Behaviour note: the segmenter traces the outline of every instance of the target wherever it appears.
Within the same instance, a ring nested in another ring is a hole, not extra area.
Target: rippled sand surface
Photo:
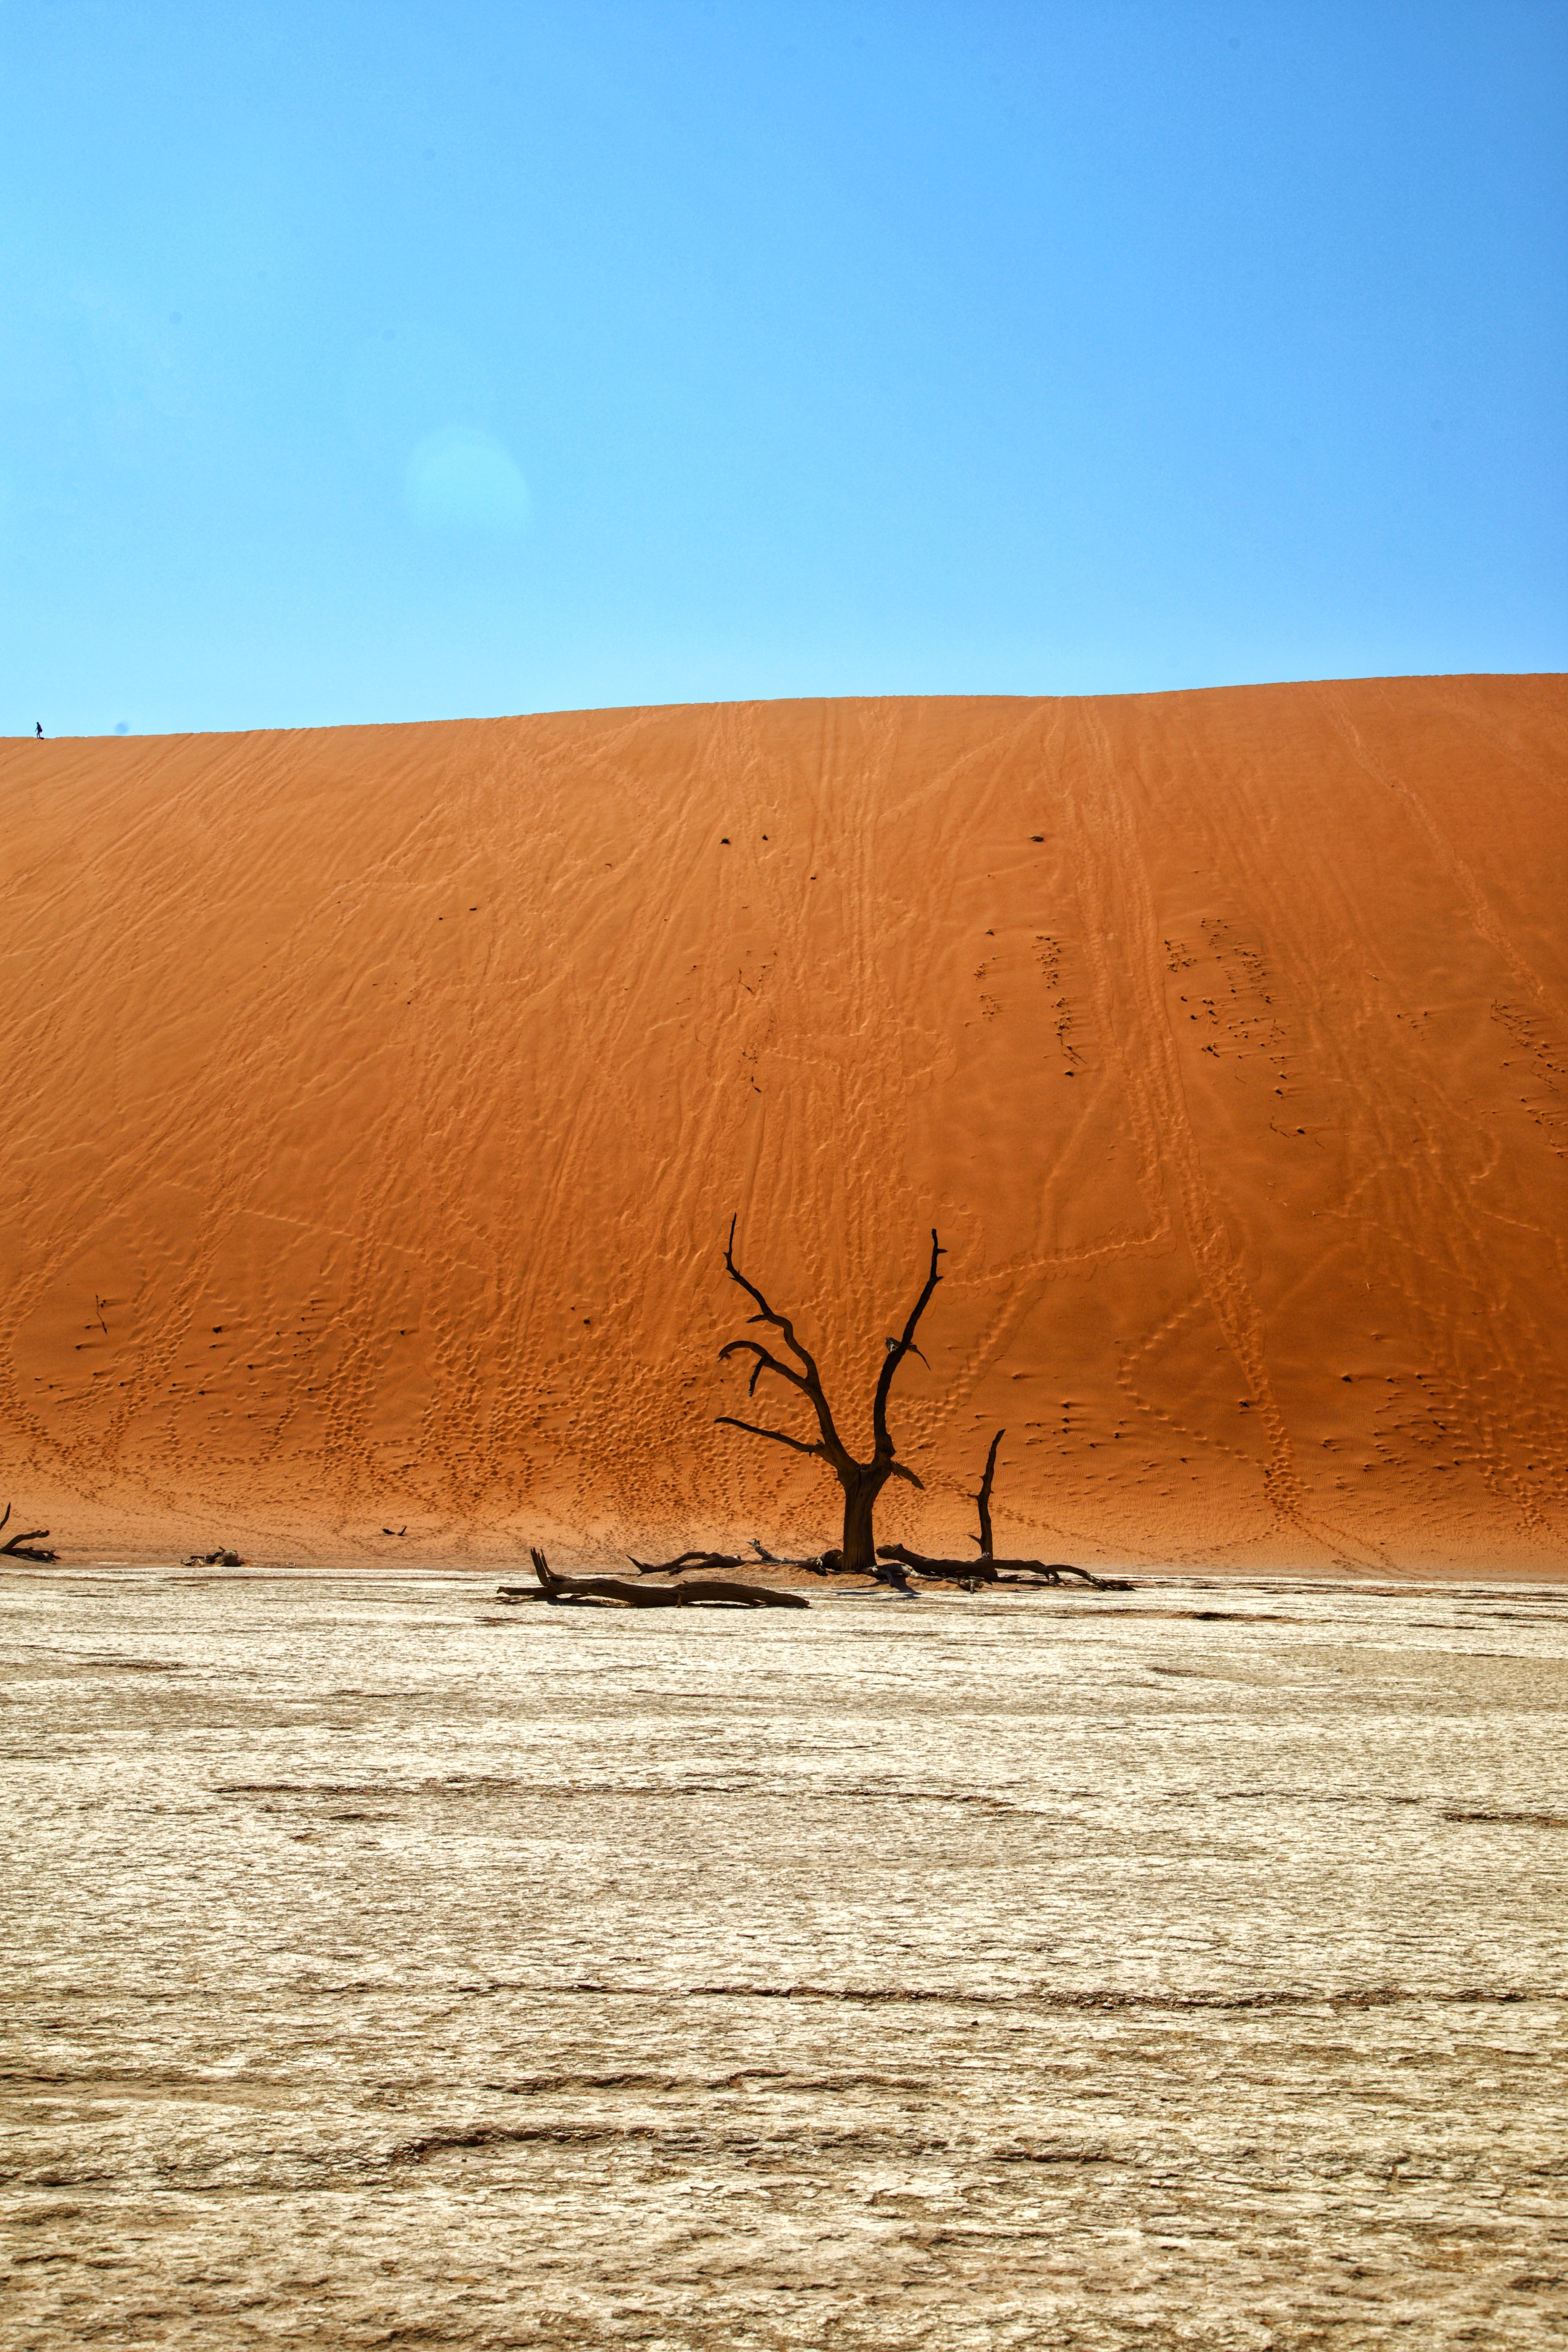
[[[1422,1588],[1158,1580],[1107,1599],[820,1599],[808,1615],[495,1609],[488,1580],[108,1570],[16,1572],[6,1581],[5,2072],[5,2346],[383,2347],[1344,2347],[1559,2344],[1568,2325],[1568,2084],[1563,2032],[1568,1885],[1568,1591],[1548,1587]]]
[[[924,1552],[968,1552],[975,1483],[998,1427],[997,1527],[1020,1555],[1258,1573],[1555,1577],[1568,1571],[1568,1338],[1562,1244],[1568,1154],[1568,676],[1333,680],[1132,696],[807,699],[157,739],[0,741],[0,929],[26,981],[0,995],[0,1454],[16,1510],[88,1559],[237,1551],[339,1570],[447,1558],[510,1566],[532,1541],[577,1566],[585,1530],[607,1547],[820,1549],[822,1466],[719,1423],[747,1412],[745,1371],[717,1358],[750,1310],[722,1265],[732,1217],[741,1263],[813,1349],[854,1451],[889,1333],[902,1328],[941,1228],[942,1283],[893,1393],[899,1453],[926,1488],[888,1487],[878,1524]]]

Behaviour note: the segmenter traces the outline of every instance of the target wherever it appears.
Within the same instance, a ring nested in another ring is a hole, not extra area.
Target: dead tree
[[[34,1548],[39,1539],[48,1537],[49,1529],[19,1530],[7,1540],[0,1544],[0,1555],[47,1564],[57,1561],[58,1556],[56,1550]],[[0,1519],[0,1529],[4,1528],[10,1517],[12,1507],[9,1501]]]
[[[929,1275],[900,1339],[888,1338],[872,1403],[873,1451],[869,1463],[853,1457],[837,1432],[815,1359],[796,1336],[791,1319],[775,1312],[759,1288],[740,1271],[733,1259],[735,1221],[732,1217],[725,1255],[726,1272],[757,1306],[750,1322],[765,1324],[777,1330],[795,1363],[784,1363],[759,1342],[744,1339],[730,1341],[720,1352],[721,1362],[740,1352],[755,1357],[746,1392],[750,1398],[764,1370],[780,1378],[806,1398],[816,1414],[819,1434],[813,1442],[726,1414],[716,1416],[716,1422],[780,1444],[796,1453],[826,1461],[839,1481],[845,1498],[840,1566],[846,1570],[875,1573],[877,1559],[873,1516],[877,1500],[887,1481],[897,1476],[923,1492],[922,1481],[898,1459],[888,1423],[888,1404],[893,1378],[905,1355],[920,1352],[913,1340],[918,1323],[941,1278],[937,1262],[943,1254],[934,1229]]]
[[[978,1543],[982,1559],[990,1559],[994,1549],[990,1503],[993,1488],[997,1451],[1005,1429],[999,1429],[992,1440],[984,1474],[978,1492],[972,1499],[977,1506],[979,1523]]]

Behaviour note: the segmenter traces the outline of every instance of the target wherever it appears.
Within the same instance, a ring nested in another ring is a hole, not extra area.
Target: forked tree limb
[[[762,1370],[773,1370],[807,1397],[817,1415],[821,1443],[809,1446],[797,1440],[783,1439],[802,1452],[823,1454],[837,1467],[840,1457],[847,1465],[850,1459],[834,1423],[816,1360],[797,1336],[791,1319],[773,1309],[763,1292],[736,1265],[732,1250],[739,1213],[732,1216],[725,1250],[725,1266],[730,1277],[747,1294],[759,1310],[748,1320],[765,1324],[777,1330],[801,1370],[784,1365],[757,1341],[732,1340],[721,1351],[720,1361],[737,1351],[749,1350],[760,1358],[751,1375],[748,1395],[753,1392]],[[721,1415],[719,1419],[758,1434],[783,1437],[781,1433],[762,1430]]]
[[[756,1359],[748,1381],[747,1396],[754,1395],[758,1381],[764,1370],[771,1370],[806,1394],[810,1395],[810,1385],[807,1377],[782,1362],[758,1341],[741,1339],[727,1343],[720,1351],[718,1360],[722,1362],[737,1352],[752,1352]]]
[[[936,1229],[932,1229],[931,1266],[925,1285],[908,1318],[901,1338],[887,1345],[873,1402],[873,1431],[876,1459],[892,1462],[895,1445],[888,1429],[887,1410],[892,1380],[905,1355],[915,1351],[914,1334],[922,1315],[941,1279],[937,1262],[944,1253],[940,1244]]]

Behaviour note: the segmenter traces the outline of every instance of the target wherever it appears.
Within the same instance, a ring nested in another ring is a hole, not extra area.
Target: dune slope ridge
[[[879,1531],[933,1549],[960,1548],[990,1433],[1005,1424],[994,1504],[999,1548],[1100,1561],[1549,1570],[1567,1564],[1568,691],[1560,678],[1479,677],[1305,685],[1106,699],[891,700],[631,710],[296,734],[11,744],[0,751],[6,980],[0,1037],[8,1137],[0,1192],[0,1496],[68,1541],[124,1555],[228,1540],[260,1557],[510,1558],[527,1535],[583,1559],[620,1543],[833,1536],[837,1490],[817,1465],[712,1423],[726,1410],[809,1435],[797,1401],[714,1360],[744,1319],[721,1256],[732,1212],[742,1263],[797,1320],[861,1444],[879,1356],[919,1290],[933,1223],[948,1250],[942,1282],[895,1389],[894,1433],[927,1492],[889,1488]]]

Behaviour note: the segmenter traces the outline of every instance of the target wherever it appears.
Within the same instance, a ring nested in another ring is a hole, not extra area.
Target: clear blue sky
[[[590,705],[853,693],[1118,691],[1311,676],[1568,667],[1568,8],[1525,0],[1031,2],[537,0],[0,0],[1,732],[154,731],[446,717]]]

